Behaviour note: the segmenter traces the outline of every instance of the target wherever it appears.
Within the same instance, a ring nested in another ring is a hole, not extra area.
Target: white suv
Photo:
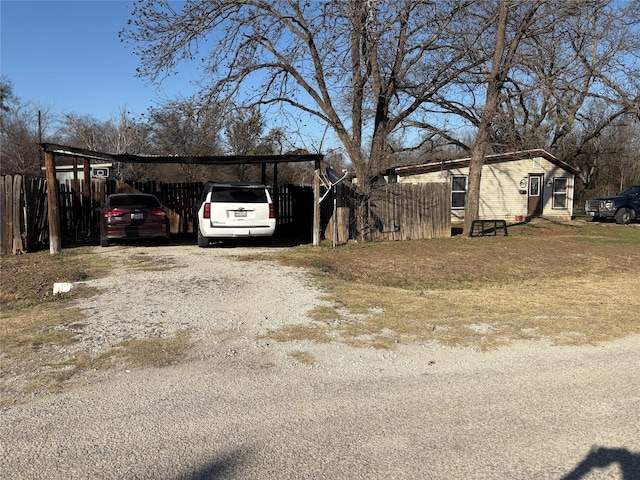
[[[235,183],[207,182],[200,199],[194,206],[194,213],[197,218],[197,241],[199,247],[207,247],[211,240],[249,238],[270,239],[274,234],[276,223],[274,206],[270,195],[265,185],[257,183]]]

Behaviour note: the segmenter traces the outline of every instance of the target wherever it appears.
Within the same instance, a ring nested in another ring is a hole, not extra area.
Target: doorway
[[[529,174],[528,197],[528,205],[527,216],[529,217],[542,215],[543,197],[543,174]]]

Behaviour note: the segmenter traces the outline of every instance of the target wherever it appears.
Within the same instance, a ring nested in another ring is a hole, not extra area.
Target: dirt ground
[[[637,433],[640,422],[640,335],[588,345],[561,346],[542,340],[520,340],[492,349],[446,345],[426,337],[396,344],[394,348],[344,341],[342,322],[364,322],[362,314],[344,314],[332,321],[312,319],[308,312],[336,308],[335,300],[318,286],[318,279],[304,271],[272,260],[254,260],[272,251],[246,248],[199,249],[191,244],[165,247],[116,247],[93,252],[113,269],[108,275],[81,281],[92,294],[65,299],[78,313],[71,341],[57,347],[71,359],[85,352],[110,363],[109,369],[83,368],[62,382],[61,392],[33,391],[28,398],[1,411],[0,436],[4,439],[0,464],[2,478],[148,478],[152,479],[275,478],[387,478],[640,479],[640,445]],[[163,340],[187,338],[180,355],[166,357],[167,362],[144,364],[117,353],[130,350],[146,352],[144,340],[154,340],[152,357],[162,350]],[[301,335],[277,342],[270,334],[292,326],[323,328],[330,341],[319,342]],[[61,322],[52,331],[73,329],[69,323]],[[374,309],[370,317],[384,314]]]

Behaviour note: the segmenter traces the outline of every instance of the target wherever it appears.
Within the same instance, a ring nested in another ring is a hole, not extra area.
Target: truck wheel
[[[630,220],[630,210],[627,208],[622,208],[617,211],[615,216],[615,220],[617,224],[622,224],[626,225],[629,224]]]
[[[205,248],[209,246],[209,239],[201,234],[200,230],[198,228],[197,233],[197,241],[198,247],[203,248]]]

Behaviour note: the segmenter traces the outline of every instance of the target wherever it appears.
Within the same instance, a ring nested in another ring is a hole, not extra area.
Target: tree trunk
[[[486,98],[485,103],[471,155],[466,204],[463,231],[463,235],[469,235],[473,221],[479,219],[480,191],[482,171],[485,156],[489,149],[489,141],[499,103],[499,96],[504,84],[504,79],[508,70],[508,61],[503,66],[503,58],[507,49],[506,38],[507,19],[509,0],[502,0],[496,33],[495,50],[492,65],[486,84]]]

